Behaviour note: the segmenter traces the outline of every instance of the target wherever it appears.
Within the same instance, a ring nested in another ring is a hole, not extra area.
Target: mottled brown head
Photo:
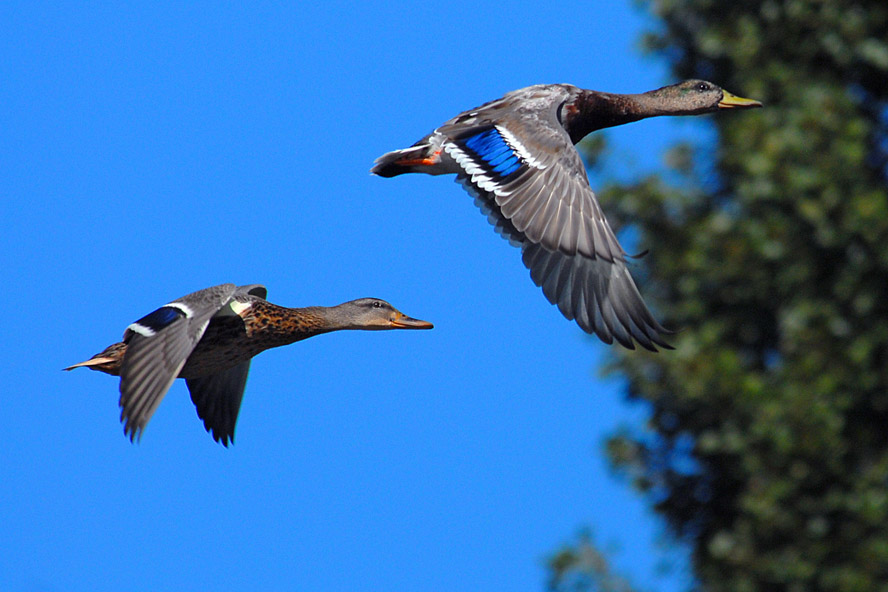
[[[434,324],[410,317],[394,308],[391,304],[383,300],[375,298],[363,298],[344,303],[330,309],[330,317],[338,323],[343,329],[362,330],[420,329],[432,329]]]

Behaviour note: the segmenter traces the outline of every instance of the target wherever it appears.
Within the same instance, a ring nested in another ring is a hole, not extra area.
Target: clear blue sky
[[[622,402],[619,382],[597,376],[609,349],[562,318],[531,282],[518,252],[495,234],[467,196],[451,179],[414,175],[385,180],[368,175],[375,156],[411,143],[454,114],[528,84],[559,81],[614,92],[639,92],[671,82],[663,64],[641,56],[636,45],[645,20],[626,4],[600,1],[586,5],[518,2],[486,8],[474,2],[352,3],[250,3],[246,9],[198,2],[121,8],[120,3],[4,3],[0,9],[0,194],[3,202],[0,260],[6,285],[0,429],[0,590],[16,592],[134,590],[540,591],[544,584],[543,558],[586,526],[614,555],[615,564],[645,590],[679,591],[686,575],[657,576],[659,525],[627,485],[609,474],[600,444],[621,425],[639,425],[645,413]],[[175,297],[221,282],[265,283],[272,301],[289,306],[330,305],[362,296],[383,297],[408,314],[435,322],[433,332],[335,333],[262,354],[253,363],[234,446],[225,450],[204,432],[181,380],[174,384],[137,445],[129,444],[118,421],[118,379],[90,371],[60,372],[118,340],[127,324]],[[689,129],[685,124],[651,120],[610,132],[619,163],[604,174],[616,176],[659,167],[662,147]]]

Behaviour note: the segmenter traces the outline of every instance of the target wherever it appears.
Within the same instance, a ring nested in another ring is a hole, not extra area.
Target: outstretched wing
[[[671,333],[659,324],[648,309],[631,276],[624,260],[607,261],[600,258],[593,259],[579,254],[571,256],[560,252],[548,251],[540,245],[525,240],[522,249],[522,260],[528,269],[535,284],[541,287],[547,299],[557,306],[566,318],[575,320],[586,332],[594,333],[609,345],[615,339],[628,349],[634,349],[634,340],[646,349],[657,352],[657,346],[672,349],[662,336]]]
[[[610,344],[615,340],[629,349],[635,349],[635,341],[646,349],[657,352],[657,347],[672,349],[663,336],[672,333],[657,322],[647,307],[630,274],[625,258],[616,258],[610,261],[600,257],[588,257],[582,254],[569,255],[559,251],[550,251],[540,244],[530,240],[521,232],[494,206],[490,196],[481,194],[464,180],[467,190],[475,196],[475,202],[500,234],[514,245],[522,248],[522,259],[536,285],[541,287],[548,301],[556,305],[567,320],[575,320],[584,331],[595,334],[604,342]]]
[[[230,299],[236,288],[233,284],[223,284],[187,295],[160,308],[130,325],[124,335],[127,351],[121,369],[120,395],[121,420],[124,424],[124,430],[131,440],[138,438],[205,331],[210,319]]]

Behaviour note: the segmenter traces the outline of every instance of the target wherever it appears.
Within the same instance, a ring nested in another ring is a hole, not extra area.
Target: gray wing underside
[[[192,312],[191,317],[180,317],[150,337],[128,330],[124,338],[127,343],[127,351],[121,368],[120,397],[121,417],[125,433],[132,440],[139,438],[145,427],[202,336],[210,320],[229,300],[236,290],[236,285],[224,284],[192,293],[173,302],[189,307]]]
[[[214,440],[226,446],[234,441],[234,432],[247,380],[251,361],[247,360],[225,371],[203,377],[185,380],[199,417],[203,421],[205,429],[212,434]]]
[[[522,260],[535,284],[540,287],[549,302],[556,305],[567,320],[575,320],[584,331],[595,334],[604,342],[610,344],[615,340],[629,349],[635,349],[635,341],[646,349],[657,352],[657,346],[672,349],[663,336],[672,333],[657,322],[647,307],[630,274],[624,257],[609,261],[599,257],[593,258],[581,254],[569,255],[559,251],[552,251],[530,240],[502,215],[489,196],[481,194],[464,179],[458,179],[475,198],[475,202],[500,234],[514,245],[522,248]]]
[[[522,260],[528,269],[535,284],[541,287],[547,299],[557,306],[566,318],[575,320],[586,332],[594,333],[607,343],[612,343],[613,339],[629,349],[634,349],[633,340],[649,351],[657,351],[657,346],[672,349],[662,336],[671,332],[665,329],[656,321],[644,302],[630,274],[625,262],[621,260],[610,262],[600,259],[591,259],[581,255],[569,256],[559,252],[548,251],[540,245],[525,242],[522,252]]]

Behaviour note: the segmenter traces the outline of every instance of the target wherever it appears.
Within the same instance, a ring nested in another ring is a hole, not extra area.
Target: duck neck
[[[657,107],[648,94],[617,94],[592,91],[581,91],[575,100],[564,107],[564,126],[570,136],[572,142],[576,144],[592,131],[625,124],[650,117],[668,114]]]
[[[268,347],[276,347],[286,345],[321,334],[346,328],[335,317],[330,308],[324,307],[289,308],[279,306],[264,302],[261,310],[254,310],[251,318],[248,323],[252,328],[253,335],[261,335],[262,340],[268,342]]]

